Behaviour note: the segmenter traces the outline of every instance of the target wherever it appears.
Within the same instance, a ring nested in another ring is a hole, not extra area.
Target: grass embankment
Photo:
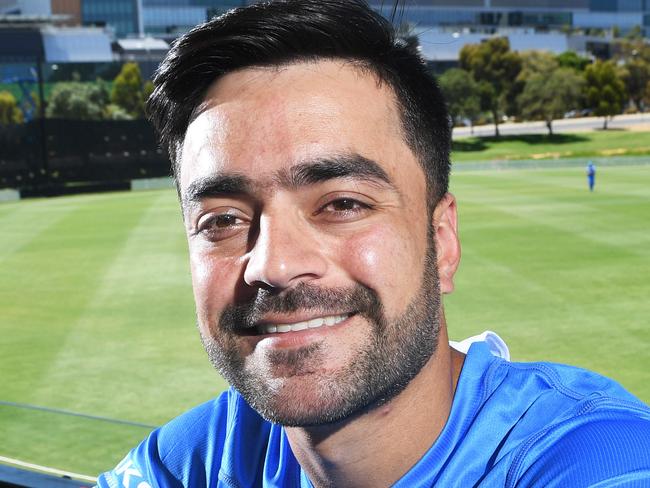
[[[638,132],[614,130],[551,135],[539,134],[493,137],[475,137],[459,138],[453,141],[452,161],[456,163],[461,163],[467,161],[500,160],[551,159],[650,155],[650,132]]]
[[[211,369],[196,333],[185,238],[173,190],[136,193],[118,193],[24,201],[0,205],[0,369],[2,376],[0,399],[157,425],[216,394],[226,386]],[[507,340],[515,360],[543,359],[580,365],[613,376],[646,401],[650,401],[648,344],[650,307],[650,234],[646,223],[650,210],[650,166],[601,168],[595,193],[589,194],[582,169],[465,172],[454,175],[452,188],[459,200],[463,261],[456,280],[457,291],[445,300],[451,337],[458,339],[492,328]],[[0,405],[0,455],[92,475],[111,467],[146,434],[148,429]]]

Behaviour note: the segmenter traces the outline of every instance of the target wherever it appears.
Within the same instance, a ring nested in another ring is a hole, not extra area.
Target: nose
[[[259,223],[259,232],[251,250],[249,251],[244,273],[244,281],[250,286],[261,286],[282,289],[293,286],[299,282],[314,280],[323,276],[327,268],[327,261],[323,252],[322,243],[294,218],[262,216]]]

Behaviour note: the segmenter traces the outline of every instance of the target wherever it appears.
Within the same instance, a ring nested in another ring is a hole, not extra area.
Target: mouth
[[[258,325],[256,328],[257,332],[262,335],[267,334],[295,332],[301,331],[309,329],[314,329],[324,327],[332,327],[344,321],[354,314],[348,313],[346,314],[334,315],[330,315],[293,323],[269,323]]]

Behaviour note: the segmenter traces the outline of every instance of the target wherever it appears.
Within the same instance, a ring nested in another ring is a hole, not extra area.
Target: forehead
[[[337,154],[358,154],[368,159],[381,162],[389,174],[398,165],[409,165],[407,159],[415,160],[402,135],[400,118],[392,89],[384,83],[380,85],[376,76],[349,63],[337,60],[299,63],[278,67],[249,68],[228,74],[212,85],[187,130],[181,153],[179,181],[182,189],[196,179],[224,172],[239,172],[253,178],[275,173],[280,169],[311,160],[328,158]],[[411,170],[419,171],[417,163]]]

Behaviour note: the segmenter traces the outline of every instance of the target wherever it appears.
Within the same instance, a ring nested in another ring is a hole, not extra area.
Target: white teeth
[[[337,317],[326,317],[324,320],[325,325],[330,326],[334,325],[338,322]]]
[[[292,326],[290,326],[290,330],[293,331],[298,331],[307,329],[309,326],[309,322],[301,322],[303,323],[299,323]]]
[[[309,328],[316,328],[322,326],[324,321],[323,320],[322,318],[315,318],[317,319],[313,319],[307,322]]]
[[[258,332],[262,334],[281,333],[300,331],[310,328],[317,328],[324,325],[328,326],[332,326],[337,324],[348,318],[349,315],[338,315],[334,316],[330,316],[317,318],[292,324],[271,324],[258,327]]]

